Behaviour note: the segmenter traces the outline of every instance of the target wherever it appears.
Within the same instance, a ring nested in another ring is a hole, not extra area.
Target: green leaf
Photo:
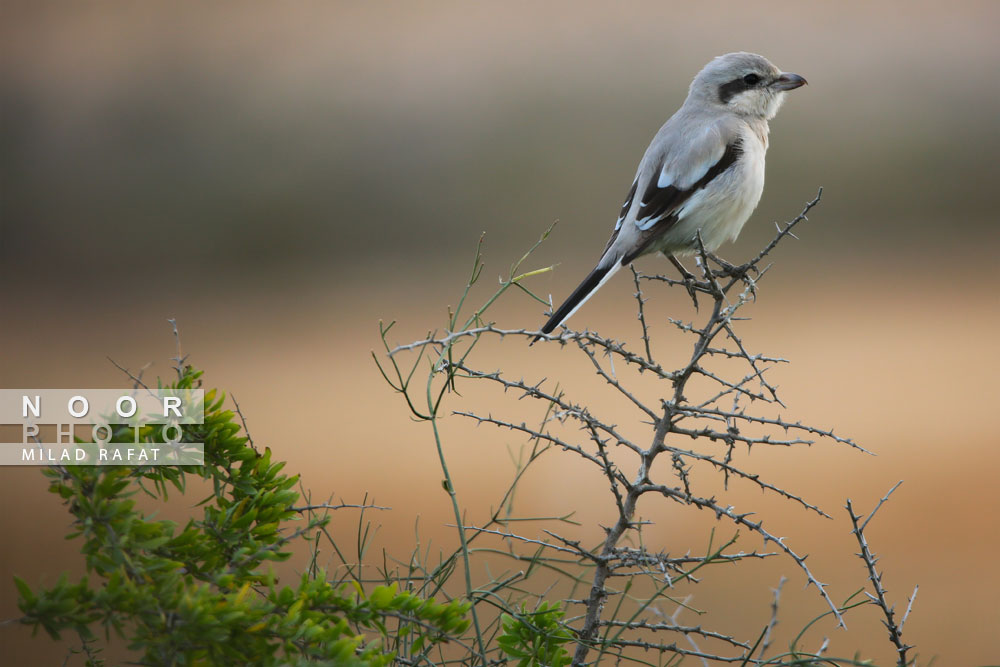
[[[36,599],[30,588],[23,579],[15,575],[13,578],[16,586],[20,595],[27,604],[32,605],[35,603]]]
[[[385,609],[389,607],[395,595],[395,583],[392,587],[386,586],[379,586],[375,588],[369,598],[369,600],[374,607],[378,609]]]

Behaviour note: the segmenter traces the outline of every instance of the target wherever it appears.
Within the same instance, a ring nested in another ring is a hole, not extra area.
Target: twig
[[[644,345],[647,359],[654,364],[653,356],[651,350],[648,328],[645,316],[644,305],[646,301],[643,296],[639,280],[640,274],[631,263],[629,267],[632,273],[636,291],[633,296],[637,299],[637,303],[638,319],[641,325],[642,333],[642,338]]]
[[[149,363],[143,366],[138,377],[134,375],[126,368],[119,364],[108,355],[107,359],[118,369],[129,377],[134,382],[136,387],[141,387],[148,390],[150,389],[141,379],[144,372],[149,366]]]
[[[259,454],[259,452],[256,447],[245,418],[242,412],[239,404],[234,394],[231,393],[230,396],[232,399],[235,406],[237,415],[240,417],[243,427],[244,432],[252,449]]]
[[[351,504],[343,503],[334,505],[323,503],[321,504],[313,504],[301,506],[292,506],[288,508],[291,511],[302,513],[311,511],[324,510],[355,509],[363,509],[390,510],[392,507],[373,505],[375,504]]]
[[[876,594],[866,593],[871,601],[880,608],[885,618],[883,623],[888,631],[889,637],[897,652],[898,658],[897,666],[902,667],[908,666],[907,651],[914,647],[902,641],[902,626],[909,614],[912,603],[916,595],[916,589],[910,599],[902,623],[895,623],[895,607],[887,602],[885,589],[882,583],[882,574],[878,571],[876,566],[878,559],[870,549],[864,531],[867,525],[891,494],[903,482],[900,481],[885,494],[865,520],[859,524],[861,516],[855,513],[851,500],[847,498],[846,505],[853,527],[852,533],[856,537],[861,550],[858,555],[864,562],[868,572],[868,577]]]
[[[180,380],[184,375],[184,365],[188,358],[188,355],[183,355],[182,353],[181,342],[176,320],[175,318],[168,318],[167,321],[171,326],[176,345],[176,355],[171,359],[175,364],[174,368]]]
[[[769,648],[772,642],[772,633],[778,622],[778,617],[780,597],[783,586],[787,582],[787,577],[781,576],[777,585],[773,590],[773,597],[771,605],[771,616],[765,630],[760,654],[762,658]]]

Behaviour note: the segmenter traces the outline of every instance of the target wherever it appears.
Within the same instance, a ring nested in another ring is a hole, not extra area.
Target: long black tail
[[[542,334],[549,334],[567,319],[593,295],[617,270],[622,265],[618,262],[614,262],[609,266],[595,268],[578,286],[547,321],[541,329]],[[537,336],[531,343],[538,341],[542,336]]]

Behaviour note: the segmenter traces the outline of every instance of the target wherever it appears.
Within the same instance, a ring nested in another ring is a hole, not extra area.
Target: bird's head
[[[806,80],[798,74],[782,72],[763,56],[745,52],[736,52],[717,57],[702,69],[692,82],[689,97],[716,107],[722,107],[740,115],[769,120],[774,117],[784,100],[785,93],[806,84]]]

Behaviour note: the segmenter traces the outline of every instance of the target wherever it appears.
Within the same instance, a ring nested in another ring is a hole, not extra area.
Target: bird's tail
[[[541,334],[548,334],[574,314],[581,306],[613,276],[622,265],[620,261],[613,261],[610,265],[603,267],[599,266],[592,271],[552,315],[541,329]],[[537,336],[531,343],[538,341],[542,336]]]

